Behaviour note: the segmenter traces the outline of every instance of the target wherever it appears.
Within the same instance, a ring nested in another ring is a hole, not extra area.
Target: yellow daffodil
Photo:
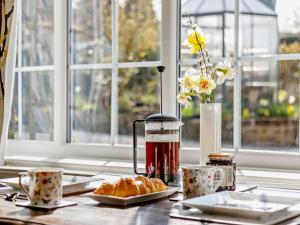
[[[189,105],[189,101],[192,100],[190,96],[183,92],[179,92],[179,94],[177,96],[177,100],[180,104],[188,106],[186,105]]]
[[[217,82],[218,85],[224,84],[225,80],[232,80],[234,78],[235,72],[234,68],[232,67],[231,62],[227,59],[223,62],[225,63],[221,62],[217,63],[215,67],[215,72],[218,77]]]
[[[205,76],[200,76],[198,80],[196,82],[197,88],[199,93],[201,94],[203,93],[209,95],[211,94],[212,90],[216,88],[216,83],[212,79],[204,77]]]
[[[244,108],[242,112],[242,115],[243,119],[249,119],[251,115],[250,109],[248,108]]]
[[[281,103],[287,99],[288,95],[288,93],[284,90],[280,89],[282,90],[279,90],[278,95],[278,99],[279,103]]]
[[[202,31],[198,26],[195,30],[193,29],[188,30],[188,35],[187,39],[183,42],[183,44],[189,47],[192,54],[195,54],[199,52],[200,50],[205,48],[207,43],[207,39],[204,36]]]
[[[295,107],[292,105],[288,105],[287,110],[288,115],[291,117],[294,115],[295,111]]]
[[[190,69],[186,71],[183,77],[178,79],[181,87],[183,90],[188,92],[192,90],[193,90],[193,89],[195,85],[195,81],[194,76],[197,72],[195,69]]]

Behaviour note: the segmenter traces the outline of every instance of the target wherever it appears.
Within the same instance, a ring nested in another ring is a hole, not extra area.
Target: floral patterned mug
[[[187,166],[189,167],[184,167],[182,168],[183,174],[183,194],[185,199],[201,196],[206,195],[212,193],[214,193],[221,184],[224,178],[224,173],[223,169],[214,167],[212,166]]]
[[[29,199],[32,205],[60,205],[62,198],[62,185],[63,169],[57,168],[34,168],[36,169],[31,169],[26,172],[19,173],[19,186],[25,193]],[[28,189],[23,185],[22,180],[23,176],[28,176]]]

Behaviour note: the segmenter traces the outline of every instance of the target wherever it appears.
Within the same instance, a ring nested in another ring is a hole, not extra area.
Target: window
[[[132,144],[132,124],[134,120],[143,118],[148,114],[159,111],[157,91],[158,87],[156,66],[161,65],[161,46],[160,33],[161,27],[160,0],[143,0],[136,1],[120,0],[116,1],[106,0],[101,1],[89,0],[71,0],[70,32],[70,39],[71,51],[69,56],[71,88],[69,102],[71,110],[69,111],[70,127],[69,141],[75,143],[128,144]]]
[[[10,139],[26,140],[53,141],[53,72],[54,68],[53,51],[53,31],[54,27],[53,18],[53,0],[23,0],[18,2],[19,10],[20,14],[19,18],[17,58],[17,63],[15,85],[12,112],[9,135]]]
[[[163,64],[168,67],[163,78],[163,92],[164,112],[174,114],[178,105],[176,101],[177,78],[187,69],[196,65],[197,60],[189,55],[186,48],[179,45],[186,37],[187,26],[186,22],[187,16],[191,16],[210,38],[209,49],[211,63],[230,57],[235,63],[238,74],[234,81],[226,83],[217,94],[217,101],[222,102],[222,147],[224,151],[236,150],[237,160],[240,166],[250,166],[292,168],[299,168],[299,164],[295,155],[299,156],[299,118],[300,34],[299,16],[300,6],[298,2],[291,0],[270,1],[266,0],[163,0],[70,0],[66,1],[52,0],[18,0],[20,8],[17,63],[12,116],[9,134],[10,141],[9,152],[24,154],[24,149],[32,154],[65,155],[88,157],[132,159],[132,122],[154,112],[159,112],[159,87],[156,67]],[[195,99],[192,107],[178,110],[184,123],[182,130],[182,161],[189,163],[199,163],[199,102]],[[139,144],[143,145],[143,130],[141,126]]]
[[[238,66],[237,70],[241,79],[237,78],[234,82],[228,81],[217,94],[217,101],[222,102],[222,148],[234,148],[238,150],[259,150],[293,152],[299,152],[299,86],[300,68],[299,39],[300,26],[298,22],[300,9],[300,4],[293,1],[287,2],[283,0],[274,1],[262,0],[247,0],[239,1],[239,30],[235,25],[235,1],[181,0],[181,40],[185,39],[187,28],[186,21],[189,16],[199,25],[208,36],[210,41],[208,48],[212,62],[224,57],[232,57]],[[183,128],[183,144],[187,147],[197,147],[199,140],[199,102],[195,99],[192,108],[185,108],[181,110],[184,123],[189,125]],[[182,72],[196,64],[198,60],[194,60],[189,56],[187,47],[182,46],[180,63]],[[235,31],[238,38],[235,40]]]

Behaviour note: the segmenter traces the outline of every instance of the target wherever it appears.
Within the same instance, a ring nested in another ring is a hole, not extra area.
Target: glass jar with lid
[[[211,166],[215,166],[224,170],[224,179],[217,191],[223,191],[227,190],[230,191],[234,191],[236,188],[236,164],[233,160],[234,156],[233,154],[225,153],[214,153],[208,155],[209,160],[206,164]]]

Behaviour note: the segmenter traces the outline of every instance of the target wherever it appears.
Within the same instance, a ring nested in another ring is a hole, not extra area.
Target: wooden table
[[[168,215],[172,205],[174,202],[169,201],[169,199],[163,199],[125,208],[115,207],[99,204],[91,199],[81,196],[66,197],[66,200],[78,201],[78,205],[49,211],[41,210],[36,210],[15,206],[14,203],[3,200],[0,200],[0,224],[26,224],[31,225],[35,224],[68,225],[91,225],[95,224],[112,225],[166,225],[164,224],[173,225],[197,225],[202,224],[198,221],[184,220],[172,218]],[[282,224],[300,224],[300,216],[287,222]]]

